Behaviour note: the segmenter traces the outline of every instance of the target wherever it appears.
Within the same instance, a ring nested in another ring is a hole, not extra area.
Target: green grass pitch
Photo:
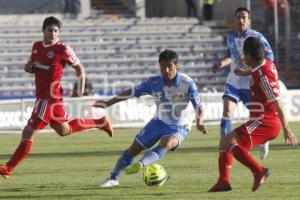
[[[234,191],[223,193],[209,193],[205,192],[216,182],[218,173],[217,164],[218,152],[217,148],[219,139],[218,126],[208,126],[209,135],[203,135],[194,129],[177,152],[168,154],[158,163],[164,166],[170,178],[162,187],[154,188],[147,187],[143,182],[141,173],[133,175],[122,175],[120,181],[120,186],[112,189],[98,189],[99,182],[108,176],[121,152],[131,144],[137,129],[115,129],[116,135],[112,138],[107,137],[103,132],[95,131],[78,133],[70,137],[60,138],[55,134],[39,134],[35,139],[31,153],[15,171],[12,177],[8,180],[0,179],[0,199],[35,199],[39,200],[46,199],[52,200],[59,199],[125,199],[132,200],[155,199],[184,199],[188,200],[193,199],[271,199],[300,199],[300,153],[299,148],[284,144],[282,133],[276,140],[271,142],[270,151],[268,158],[260,162],[265,166],[270,168],[272,172],[264,185],[256,193],[250,192],[253,179],[248,169],[235,161],[232,168],[232,178],[231,183]],[[2,162],[6,161],[19,143],[20,135],[10,134],[0,135],[0,158]],[[291,123],[293,131],[300,137],[300,123]],[[252,154],[258,159],[258,149],[253,149]]]

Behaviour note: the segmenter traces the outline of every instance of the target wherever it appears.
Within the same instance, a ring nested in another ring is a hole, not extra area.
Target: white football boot
[[[262,160],[266,158],[268,154],[269,150],[269,141],[268,141],[264,143],[259,146],[259,149],[260,159],[262,159]]]
[[[109,188],[114,187],[119,185],[119,181],[118,180],[110,179],[112,178],[108,178],[104,180],[99,184],[100,189],[101,188]]]

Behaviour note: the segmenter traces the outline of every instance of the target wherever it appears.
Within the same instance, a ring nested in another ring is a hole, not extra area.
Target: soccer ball
[[[166,181],[167,179],[167,175],[165,169],[161,165],[157,164],[152,164],[144,168],[143,177],[143,179],[146,185],[151,186],[159,186],[163,185]]]

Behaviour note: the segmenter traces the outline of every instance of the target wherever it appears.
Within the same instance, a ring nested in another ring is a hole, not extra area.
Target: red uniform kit
[[[32,49],[32,53],[29,60],[25,65],[25,71],[29,73],[34,73],[35,77],[36,95],[37,99],[31,116],[22,132],[22,138],[20,143],[8,162],[4,163],[0,163],[0,174],[5,178],[9,178],[16,167],[30,152],[33,143],[34,135],[37,130],[43,129],[46,125],[50,124],[57,134],[61,136],[67,136],[87,129],[96,128],[103,130],[112,138],[113,131],[108,117],[104,115],[101,119],[82,119],[78,118],[67,122],[67,118],[63,103],[62,96],[63,92],[60,83],[63,73],[64,66],[68,64],[73,66],[77,73],[77,77],[85,76],[84,69],[72,49],[67,45],[57,39],[53,43],[52,41],[58,36],[61,24],[59,20],[51,16],[46,18],[43,23],[43,34],[45,41],[51,43],[51,45],[47,45],[42,41],[34,42]]]
[[[39,41],[34,43],[31,56],[29,61],[33,64],[33,69],[35,76],[36,96],[37,98],[31,117],[28,122],[34,129],[42,129],[49,123],[62,123],[68,120],[63,106],[62,95],[63,92],[60,83],[63,73],[64,66],[67,64],[70,65],[74,65],[79,63],[79,60],[72,49],[67,45],[60,41],[58,41],[51,45],[45,45],[43,41]]]
[[[278,76],[276,68],[274,64],[270,60],[265,59],[261,65],[257,67],[252,70],[250,86],[251,94],[251,102],[249,106],[250,116],[250,120],[239,127],[235,131],[238,137],[238,143],[248,150],[252,148],[269,140],[271,140],[278,136],[281,128],[281,123],[279,118],[277,114],[276,107],[273,102],[280,97],[280,93]]]

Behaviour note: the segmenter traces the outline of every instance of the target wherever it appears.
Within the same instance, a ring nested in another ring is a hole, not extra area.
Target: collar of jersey
[[[59,40],[58,38],[53,44],[46,45],[43,39],[43,46],[45,47],[49,47],[56,44]]]
[[[266,62],[265,58],[262,63],[256,67],[252,69],[252,72],[255,72],[256,71],[263,66]]]
[[[251,29],[249,28],[244,32],[242,33],[241,38],[245,38],[248,34]],[[236,35],[238,38],[238,33],[236,31]]]
[[[180,79],[181,81],[179,73],[176,73],[175,81],[176,82],[172,84],[172,86],[175,85],[173,86],[178,87],[180,83]],[[160,76],[162,81],[165,86],[166,84],[162,75]]]

